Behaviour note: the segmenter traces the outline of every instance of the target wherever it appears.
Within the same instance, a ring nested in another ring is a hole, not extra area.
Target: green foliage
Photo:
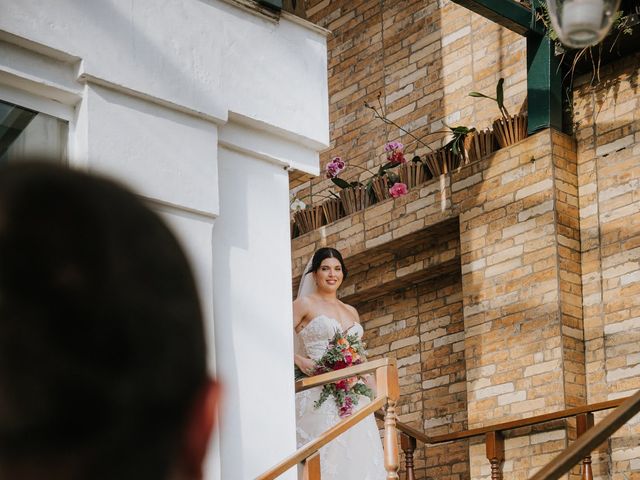
[[[390,169],[398,165],[388,162],[380,166],[378,171],[376,175],[378,176],[382,176]]]
[[[504,78],[500,78],[497,84],[496,89],[496,100],[498,104],[498,106],[500,110],[504,110],[504,92],[503,90]]]
[[[473,97],[486,98],[492,100],[496,102],[503,118],[506,122],[509,114],[504,104],[504,93],[503,88],[504,82],[504,78],[500,78],[496,86],[496,97],[492,97],[482,93],[474,91],[469,93],[468,95]]]
[[[399,175],[393,172],[387,172],[388,184],[389,185],[391,186],[400,181],[400,179]]]
[[[374,397],[373,391],[363,383],[357,382],[359,383],[354,384],[350,390],[359,395],[369,397],[372,401]]]
[[[477,129],[464,126],[451,127],[447,126],[451,131],[453,135],[453,139],[443,146],[446,150],[450,150],[454,155],[459,156],[463,154],[464,141],[467,135]]]
[[[342,189],[352,188],[352,184],[338,177],[333,177],[335,178],[331,178],[331,181],[337,186]]]

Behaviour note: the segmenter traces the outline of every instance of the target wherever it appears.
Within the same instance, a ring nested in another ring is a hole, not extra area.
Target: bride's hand
[[[296,364],[301,371],[306,375],[310,376],[314,374],[316,366],[314,361],[308,358],[302,356],[296,355]]]

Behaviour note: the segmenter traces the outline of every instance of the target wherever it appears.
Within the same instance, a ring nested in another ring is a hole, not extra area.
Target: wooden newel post
[[[577,437],[579,437],[582,435],[594,425],[594,418],[593,413],[587,412],[576,416]],[[593,480],[593,476],[591,464],[591,455],[586,455],[583,460],[582,476],[582,480]]]
[[[504,460],[504,438],[501,432],[497,431],[492,432],[488,432],[485,437],[486,449],[486,455],[491,465],[491,480],[502,480],[502,475],[501,464]]]
[[[385,409],[384,430],[384,462],[387,473],[387,480],[394,480],[399,479],[398,471],[399,467],[399,455],[395,408],[399,397],[399,384],[395,360],[389,358],[390,362],[387,366],[376,369],[376,382],[379,393],[387,396],[387,404]]]
[[[415,480],[414,464],[413,461],[414,457],[414,453],[416,446],[416,439],[405,434],[401,432],[400,439],[401,447],[403,451],[405,456],[405,460],[406,480]]]
[[[304,463],[303,472],[303,480],[321,480],[321,476],[320,455],[318,451],[306,459]]]

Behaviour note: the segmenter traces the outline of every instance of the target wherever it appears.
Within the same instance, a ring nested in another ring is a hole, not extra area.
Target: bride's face
[[[329,291],[337,291],[342,282],[344,277],[340,262],[334,258],[326,258],[321,263],[319,268],[315,273],[315,279],[318,290]]]

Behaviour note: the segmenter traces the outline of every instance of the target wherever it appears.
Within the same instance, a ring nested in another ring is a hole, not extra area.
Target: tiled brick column
[[[640,76],[640,53],[603,68],[601,72],[602,83],[594,90],[590,85],[590,77],[579,80],[574,108],[578,143],[578,166],[580,189],[580,220],[582,244],[582,277],[584,293],[584,313],[588,401],[592,403],[628,395],[640,388],[640,197],[638,188],[640,175]],[[616,479],[633,478],[640,473],[640,449],[637,438],[640,433],[640,419],[636,418],[616,433],[611,440],[594,454],[594,477]]]
[[[575,147],[568,137],[553,131],[544,131],[502,151],[452,176],[452,204],[459,213],[467,375],[468,419],[470,428],[567,408],[584,403],[585,391],[582,327],[579,224],[577,214],[577,184]],[[522,461],[517,468],[529,473],[533,465]],[[472,446],[472,457],[482,456],[482,446],[476,451]],[[472,468],[472,479],[481,474]]]

